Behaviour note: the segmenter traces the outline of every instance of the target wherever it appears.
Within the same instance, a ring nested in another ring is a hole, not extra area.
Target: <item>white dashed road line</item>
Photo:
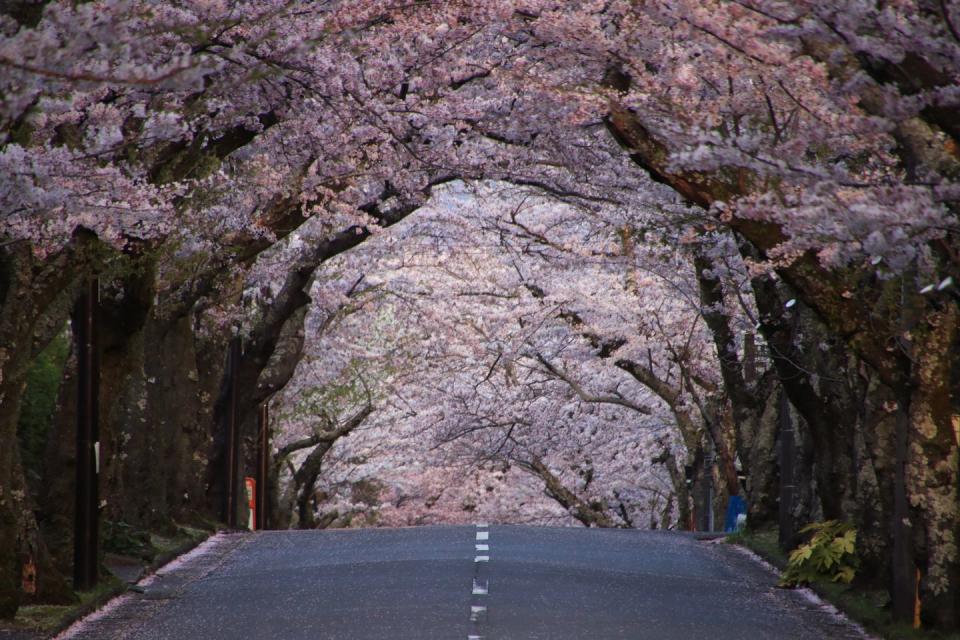
[[[475,555],[474,562],[475,569],[472,583],[471,598],[472,602],[470,612],[469,621],[474,624],[473,630],[478,632],[482,619],[486,618],[488,611],[487,606],[479,603],[485,601],[485,596],[489,595],[489,579],[481,579],[481,563],[489,563],[490,559],[489,551],[490,547],[488,543],[489,537],[488,525],[484,523],[477,523],[476,541],[475,548],[476,552],[487,552],[482,555]],[[484,640],[485,636],[475,633],[467,635],[467,640]]]

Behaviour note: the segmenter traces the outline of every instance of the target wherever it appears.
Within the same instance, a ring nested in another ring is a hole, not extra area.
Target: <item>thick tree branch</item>
[[[568,489],[556,475],[552,473],[539,457],[534,456],[529,463],[517,463],[520,467],[525,469],[537,476],[544,482],[546,494],[566,509],[568,513],[587,527],[613,528],[618,525],[602,510],[595,509],[588,503]]]
[[[596,395],[586,392],[578,382],[570,376],[554,365],[540,353],[536,353],[535,357],[548,372],[556,378],[565,382],[577,395],[582,401],[590,403],[598,403],[613,404],[625,407],[642,414],[647,415],[651,415],[653,411],[649,408],[630,401],[618,395]]]

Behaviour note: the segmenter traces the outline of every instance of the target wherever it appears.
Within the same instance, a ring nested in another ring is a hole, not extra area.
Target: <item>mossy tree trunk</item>
[[[43,562],[48,556],[35,518],[33,499],[28,493],[17,446],[17,431],[27,372],[37,356],[62,329],[69,315],[79,285],[91,274],[102,266],[105,254],[92,235],[80,229],[60,252],[43,259],[35,258],[30,247],[23,243],[15,243],[0,249],[0,441],[9,444],[0,448],[0,619],[14,616],[21,600],[20,554],[32,549]],[[40,586],[59,584],[51,574],[49,583],[42,576]],[[44,571],[56,571],[50,562]]]
[[[895,394],[907,390],[909,401],[900,401],[901,408],[910,413],[905,482],[913,512],[912,525],[923,525],[915,555],[924,574],[924,590],[930,594],[926,604],[931,620],[946,628],[954,628],[958,619],[958,583],[956,435],[953,416],[957,414],[956,374],[958,353],[955,336],[957,303],[948,292],[921,299],[917,281],[903,282],[908,296],[901,296],[901,282],[877,279],[873,269],[851,268],[830,270],[823,268],[814,252],[807,252],[788,265],[777,267],[777,274],[822,323],[827,333],[840,341]],[[757,181],[745,171],[702,173],[677,171],[670,163],[669,147],[651,133],[635,112],[612,99],[607,120],[609,130],[630,155],[632,160],[694,205],[709,210],[715,201],[730,201],[746,194]],[[922,114],[895,125],[896,152],[908,167],[928,169],[933,174],[960,174],[960,161],[942,141],[944,135],[956,143],[957,128],[943,129],[940,123]],[[857,446],[857,435],[842,423],[843,436],[823,430],[824,419],[811,420],[810,432],[821,440],[817,455],[832,456],[817,483],[828,510],[844,517],[843,495],[850,495],[850,474],[836,474]],[[735,217],[726,223],[746,241],[740,245],[751,249],[743,257],[764,256],[785,239],[781,227],[772,223]],[[960,247],[955,233],[930,245],[932,262],[926,266],[930,280],[960,282]],[[862,60],[819,42],[805,42],[814,58],[822,60],[831,76],[841,81],[862,72]],[[883,114],[885,101],[879,89],[872,89],[863,95],[860,106],[869,113]],[[908,600],[912,593],[909,583],[900,579],[892,589],[895,603]],[[889,522],[883,524],[901,547],[913,544],[901,528]],[[907,606],[894,608],[897,619],[910,620]],[[903,317],[907,311],[913,320],[904,327]],[[894,475],[894,466],[882,467],[885,474]],[[791,384],[792,377],[780,375],[782,384]],[[867,444],[873,437],[865,433],[860,439]],[[890,482],[878,477],[878,487]],[[943,394],[944,384],[953,394]],[[845,485],[833,487],[834,479]]]
[[[956,393],[960,386],[957,376],[957,361],[960,348],[958,325],[960,314],[954,304],[948,304],[939,312],[928,315],[913,327],[911,392],[908,412],[910,429],[908,434],[905,481],[908,498],[922,544],[916,555],[922,574],[922,599],[928,621],[941,628],[956,628],[960,623],[960,504],[958,493],[958,442],[960,438],[960,415]]]

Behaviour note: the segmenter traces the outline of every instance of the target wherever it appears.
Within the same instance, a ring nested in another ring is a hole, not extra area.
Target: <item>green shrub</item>
[[[150,533],[127,523],[104,520],[102,524],[102,548],[106,552],[135,557],[148,561],[153,559],[158,550],[153,543]]]
[[[849,523],[833,520],[823,522],[812,523],[801,529],[801,533],[811,533],[809,541],[790,552],[787,568],[780,580],[780,586],[796,586],[827,578],[834,582],[850,583],[855,575],[857,564],[857,557],[855,553],[856,529]]]

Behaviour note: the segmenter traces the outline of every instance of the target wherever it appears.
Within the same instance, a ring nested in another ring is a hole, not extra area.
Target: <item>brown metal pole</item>
[[[791,415],[789,402],[785,391],[781,388],[778,403],[779,456],[780,476],[778,517],[779,525],[779,531],[778,540],[780,548],[786,551],[793,549],[795,545],[796,529],[794,520],[795,492],[795,480],[794,465],[796,456],[795,437],[795,432]]]
[[[226,486],[224,512],[224,522],[231,527],[236,527],[237,503],[237,493],[239,457],[238,392],[238,373],[241,354],[240,338],[234,338],[230,343],[228,357],[229,390],[227,448],[226,463]]]
[[[713,532],[713,466],[715,459],[715,455],[711,449],[704,452],[703,461],[703,473],[701,489],[701,497],[702,509],[700,517],[699,531]]]
[[[99,390],[100,364],[97,323],[99,281],[93,278],[88,285],[76,308],[76,342],[78,349],[78,389],[77,414],[74,552],[74,589],[79,590],[89,590],[98,582],[98,557],[99,511],[98,480],[100,460],[99,441]]]
[[[258,530],[266,529],[268,525],[267,502],[266,496],[268,483],[269,449],[270,434],[269,429],[269,399],[261,404],[258,419],[258,448],[256,482],[256,520],[255,525]]]
[[[897,405],[894,426],[894,468],[891,577],[891,612],[895,622],[912,623],[915,617],[916,591],[915,577],[917,568],[914,558],[913,538],[914,538],[907,487],[908,473],[907,469],[910,447],[910,410],[912,391],[905,383],[896,393]],[[916,289],[916,270],[914,264],[901,278],[901,328],[906,336],[917,322],[915,309],[910,303]],[[909,356],[913,351],[911,342],[907,340],[901,345]]]
[[[755,336],[753,332],[747,332],[744,336],[744,353],[743,362],[744,380],[747,385],[753,385],[757,379],[756,370],[757,352]]]
[[[913,559],[913,551],[911,541],[913,536],[906,485],[909,438],[909,396],[902,392],[898,402],[895,420],[895,454],[893,516],[893,531],[891,607],[894,621],[909,622],[914,619],[915,599],[915,580],[916,566]]]

